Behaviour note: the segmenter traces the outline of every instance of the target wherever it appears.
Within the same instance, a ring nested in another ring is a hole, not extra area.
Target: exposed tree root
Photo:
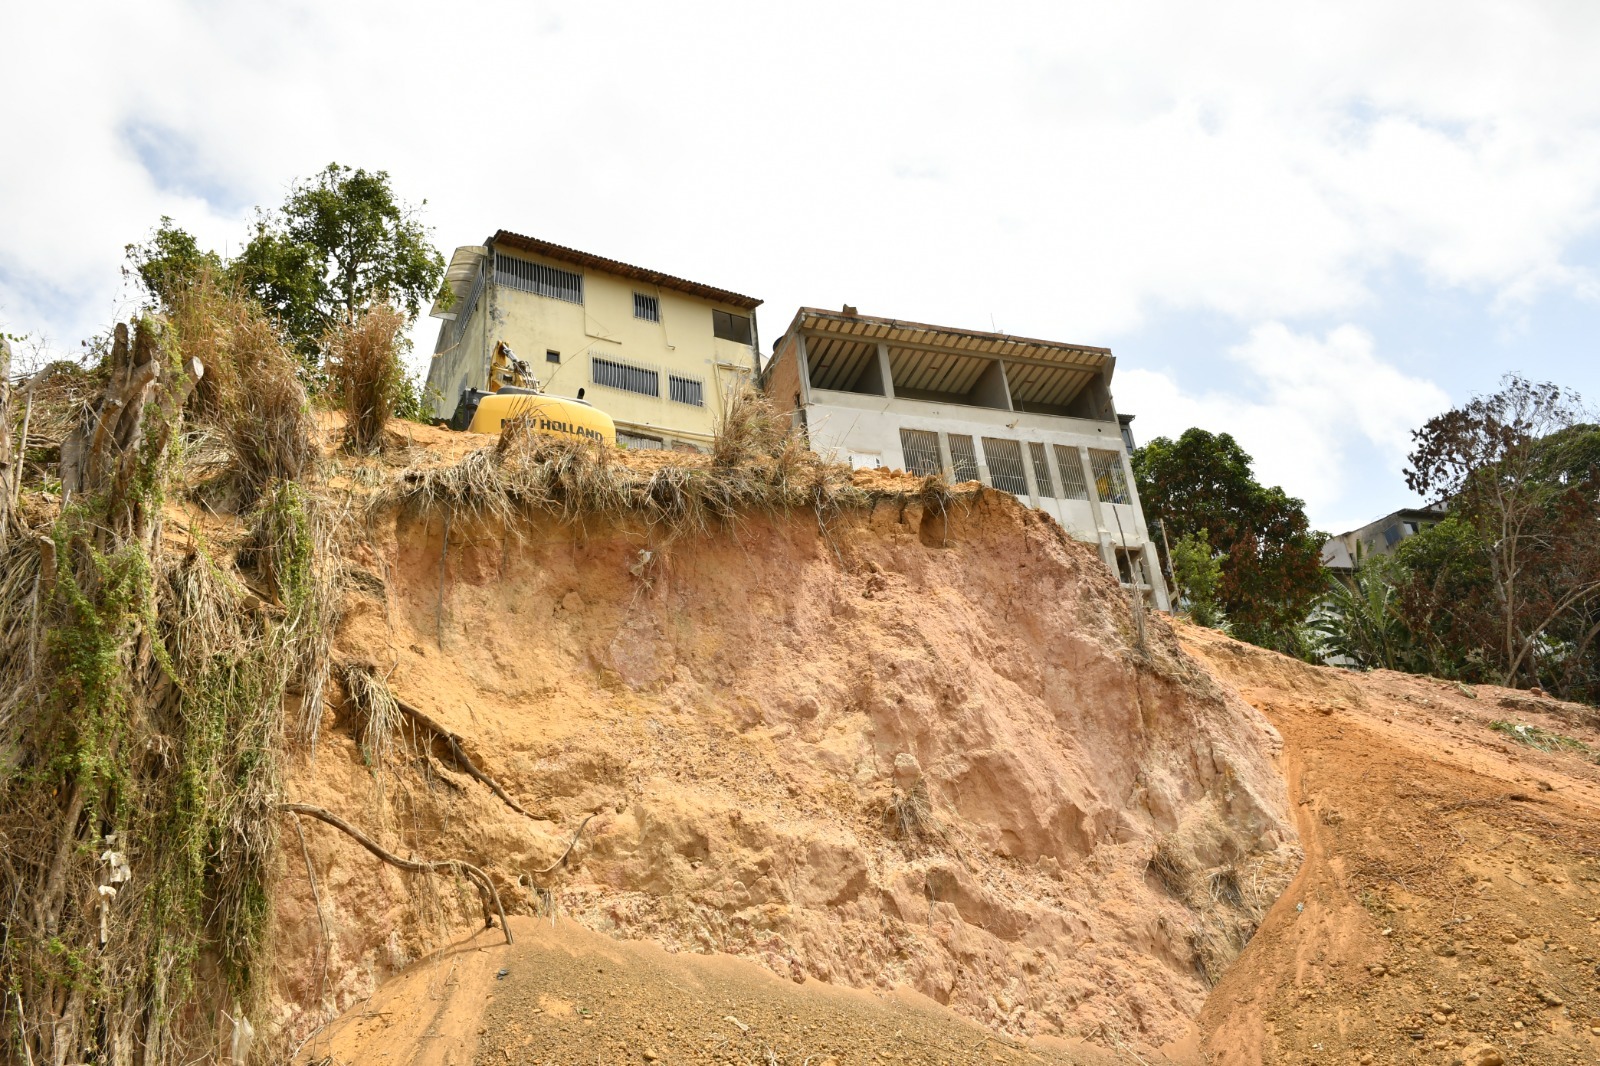
[[[377,858],[399,869],[423,873],[439,870],[448,870],[466,877],[476,886],[482,898],[486,920],[485,928],[492,927],[493,921],[489,909],[491,903],[498,916],[507,944],[513,943],[513,939],[498,892],[488,875],[481,869],[463,860],[455,859],[414,861],[402,858],[385,849],[364,833],[340,817],[322,808],[302,803],[281,803],[278,809],[287,813],[310,816],[344,832]]]

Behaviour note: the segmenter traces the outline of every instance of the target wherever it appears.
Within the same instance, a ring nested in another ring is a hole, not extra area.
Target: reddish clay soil
[[[1283,767],[1307,859],[1249,946],[1215,988],[1200,1016],[1205,1048],[1217,1066],[1256,1063],[1594,1063],[1600,1060],[1600,863],[1600,771],[1591,752],[1541,752],[1489,727],[1495,721],[1533,725],[1600,749],[1595,710],[1490,687],[1472,687],[1388,672],[1358,675],[1301,664],[1187,625],[1181,642],[1267,715],[1284,739]]]

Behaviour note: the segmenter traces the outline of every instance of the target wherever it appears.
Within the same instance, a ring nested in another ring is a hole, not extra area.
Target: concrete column
[[[797,366],[799,373],[802,404],[808,405],[812,402],[809,360],[805,336],[802,331],[796,335],[796,352]]]
[[[877,345],[877,358],[883,393],[886,398],[891,399],[895,396],[887,344],[880,341]]]
[[[953,481],[954,477],[952,459],[947,434],[941,431],[937,435],[941,465],[946,479]]]

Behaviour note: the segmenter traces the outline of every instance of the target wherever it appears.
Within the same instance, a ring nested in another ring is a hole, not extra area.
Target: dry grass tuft
[[[1163,837],[1157,841],[1146,870],[1167,892],[1180,901],[1187,901],[1193,876],[1188,860],[1181,854],[1170,837]]]
[[[395,399],[405,380],[405,372],[401,357],[402,333],[406,323],[404,313],[385,303],[369,310],[353,323],[329,330],[323,342],[327,365],[335,393],[347,416],[345,447],[357,454],[371,454],[381,447],[384,431],[393,415]]]
[[[941,842],[945,839],[945,832],[934,813],[925,783],[919,780],[907,788],[894,787],[884,808],[883,819],[886,829],[893,838],[912,845]]]
[[[252,301],[206,278],[177,295],[170,318],[185,356],[199,357],[205,369],[191,405],[199,425],[213,428],[225,445],[224,474],[246,508],[278,481],[302,479],[313,471],[318,455],[315,439],[315,424],[306,390],[300,380],[300,363],[282,339],[279,330]]]
[[[775,433],[765,400],[747,397],[738,417],[727,423],[712,458],[686,454],[676,462],[643,468],[630,465],[616,449],[591,442],[536,433],[517,422],[509,423],[495,446],[477,451],[452,466],[404,472],[371,502],[375,510],[397,505],[420,511],[447,509],[455,516],[497,522],[511,529],[536,514],[550,514],[565,522],[643,520],[658,547],[685,533],[703,533],[735,526],[745,514],[812,509],[822,524],[842,509],[865,507],[888,493],[853,486],[849,467],[820,459],[790,432]]]

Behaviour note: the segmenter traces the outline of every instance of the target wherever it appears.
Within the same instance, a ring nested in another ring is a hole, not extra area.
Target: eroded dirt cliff
[[[1166,624],[1152,619],[1141,648],[1125,595],[1092,551],[1002,493],[968,491],[933,509],[907,483],[868,509],[819,518],[808,511],[748,515],[733,527],[663,543],[648,528],[621,523],[502,522],[412,506],[377,512],[362,543],[347,546],[354,592],[335,648],[340,661],[369,664],[399,698],[460,737],[464,750],[528,815],[465,774],[437,744],[374,741],[346,705],[327,709],[316,754],[291,769],[287,798],[336,810],[402,855],[463,858],[490,872],[508,908],[686,952],[741,955],[792,981],[915,991],[1004,1036],[1081,1036],[1109,1048],[1149,1049],[1184,1038],[1208,991],[1300,862],[1272,725],[1182,652]],[[277,921],[279,1022],[299,1034],[363,998],[405,965],[471,932],[479,911],[471,894],[379,865],[346,838],[308,821],[286,852]]]

